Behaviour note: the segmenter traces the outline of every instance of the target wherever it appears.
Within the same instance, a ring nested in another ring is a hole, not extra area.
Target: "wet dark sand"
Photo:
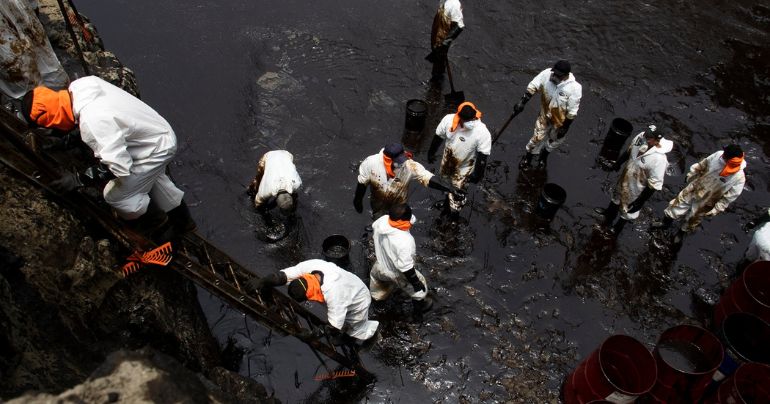
[[[533,127],[538,102],[533,102],[513,122],[492,152],[485,186],[472,187],[460,227],[445,226],[430,207],[442,195],[418,188],[409,199],[420,222],[413,229],[423,270],[439,300],[423,324],[411,323],[409,302],[392,302],[374,311],[386,325],[383,342],[364,357],[380,380],[368,391],[358,392],[312,381],[313,374],[325,372],[308,348],[293,339],[274,335],[202,290],[199,295],[214,332],[222,342],[230,338],[247,352],[240,371],[262,382],[285,402],[308,401],[440,402],[489,401],[545,402],[556,399],[562,378],[609,335],[624,332],[652,345],[665,327],[699,318],[691,303],[690,290],[702,286],[715,291],[727,284],[751,237],[739,227],[768,203],[769,111],[768,55],[770,8],[749,1],[663,2],[546,2],[537,3],[464,1],[466,29],[449,52],[457,87],[484,112],[484,120],[492,129],[504,122],[529,80],[560,57],[569,59],[585,94],[565,147],[551,155],[547,176],[521,176],[516,166]],[[107,46],[137,73],[143,98],[169,120],[179,136],[181,148],[173,169],[204,235],[260,275],[320,255],[321,240],[333,233],[345,234],[352,240],[351,267],[363,278],[367,271],[360,237],[370,218],[352,209],[356,164],[386,143],[402,139],[405,101],[417,97],[431,102],[427,130],[404,140],[417,150],[415,159],[424,162],[432,130],[442,115],[441,93],[429,89],[430,65],[424,61],[435,2],[308,2],[198,1],[180,2],[77,0],[78,8],[96,23]],[[614,244],[593,229],[592,207],[606,205],[617,174],[603,172],[594,161],[611,119],[621,116],[634,124],[635,132],[653,122],[676,143],[664,191],[655,195],[635,224],[629,225]],[[702,230],[686,239],[678,255],[658,246],[644,230],[682,186],[687,166],[734,140],[748,153],[748,187],[726,213],[704,222]],[[299,206],[302,228],[277,244],[264,244],[255,232],[261,225],[244,193],[260,155],[274,147],[291,150],[305,185]],[[567,201],[550,224],[542,225],[531,213],[544,182],[555,182],[567,190]]]

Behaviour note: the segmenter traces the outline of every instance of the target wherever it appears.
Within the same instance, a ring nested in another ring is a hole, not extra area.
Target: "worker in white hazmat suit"
[[[439,7],[434,17],[431,33],[431,52],[427,59],[433,63],[431,82],[441,84],[446,67],[448,51],[451,45],[464,29],[462,6],[459,0],[441,0]]]
[[[436,129],[435,134],[428,151],[428,159],[430,163],[434,163],[436,152],[441,144],[446,141],[440,167],[441,176],[448,179],[454,187],[464,192],[468,183],[477,183],[482,180],[486,169],[487,159],[491,152],[491,135],[485,124],[481,121],[482,113],[471,102],[465,102],[459,105],[456,113],[447,115],[441,120]],[[465,203],[465,195],[449,194],[444,203],[444,212],[450,214],[450,218],[456,219]]]
[[[69,79],[53,50],[43,27],[31,6],[24,0],[2,0],[0,4],[0,17],[2,21],[0,25],[0,92],[11,98],[19,99],[38,85],[44,85],[55,88],[62,88],[67,86]]]
[[[598,208],[594,210],[604,216],[604,225],[610,226],[610,231],[614,234],[619,234],[627,222],[637,219],[644,204],[655,192],[662,189],[666,170],[668,163],[666,155],[673,147],[673,142],[664,138],[654,125],[650,125],[646,131],[640,133],[633,138],[629,146],[616,162],[613,168],[617,171],[622,165],[622,171],[614,190],[610,205],[605,209]],[[619,212],[621,217],[612,225]]]
[[[743,152],[740,146],[733,144],[725,147],[722,151],[718,151],[691,166],[687,176],[687,185],[669,204],[664,213],[663,221],[654,224],[653,228],[662,229],[667,228],[675,219],[684,219],[682,224],[674,239],[674,244],[680,244],[686,234],[699,225],[703,218],[714,216],[723,211],[741,194],[746,180],[744,172],[746,165]]]
[[[167,166],[174,156],[177,149],[176,135],[168,122],[150,107],[137,98],[121,89],[95,76],[89,76],[71,82],[68,90],[54,91],[42,85],[25,94],[23,104],[24,115],[31,124],[60,130],[66,132],[79,128],[81,140],[91,148],[99,163],[82,173],[66,172],[58,179],[48,184],[56,191],[66,193],[83,186],[107,181],[103,191],[104,199],[127,224],[144,233],[152,232],[160,228],[170,219],[177,234],[194,231],[195,225],[183,200],[184,193],[178,189],[166,173]]]
[[[283,150],[276,150],[265,153],[259,161],[256,174],[248,189],[249,194],[254,196],[254,203],[257,210],[264,213],[277,206],[283,215],[288,216],[295,212],[298,192],[302,184],[301,179],[293,162],[293,156],[290,152]]]
[[[355,275],[339,267],[333,263],[315,259],[311,259],[264,277],[248,281],[250,287],[260,293],[265,288],[288,284],[288,295],[300,302],[309,300],[327,305],[327,322],[333,327],[359,340],[366,340],[372,337],[377,330],[379,322],[368,319],[368,313],[371,302],[371,296],[364,283]]]
[[[412,182],[416,181],[424,186],[446,192],[461,194],[462,191],[436,177],[421,164],[413,160],[411,154],[405,151],[401,143],[389,143],[379,153],[369,156],[360,164],[353,204],[358,213],[363,213],[363,200],[367,187],[372,187],[370,202],[374,220],[386,214],[392,205],[407,203],[409,189]]]
[[[400,204],[392,207],[387,216],[382,216],[372,224],[376,260],[370,272],[370,288],[372,299],[379,301],[386,299],[395,288],[399,288],[413,299],[415,311],[424,312],[430,308],[432,301],[426,297],[427,293],[427,283],[425,278],[415,267],[416,246],[414,238],[410,232],[410,228],[416,220],[408,204]]]
[[[770,261],[770,208],[762,211],[761,215],[747,223],[745,227],[746,230],[757,228],[745,253],[745,259],[750,262],[759,261]]]
[[[530,168],[534,157],[538,156],[537,168],[546,168],[548,155],[562,144],[569,129],[577,115],[582,95],[582,87],[571,72],[571,64],[565,60],[560,60],[552,68],[543,70],[528,84],[525,94],[514,107],[514,112],[518,113],[522,111],[525,105],[535,93],[541,92],[541,109],[535,124],[533,135],[526,146],[526,153],[519,165],[520,169]]]

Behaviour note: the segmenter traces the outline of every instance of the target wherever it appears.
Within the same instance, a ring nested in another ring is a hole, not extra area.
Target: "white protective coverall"
[[[389,178],[386,171],[383,156],[383,148],[378,153],[367,157],[359,166],[358,184],[371,185],[370,203],[375,218],[386,213],[391,206],[407,202],[409,187],[412,181],[417,181],[424,186],[427,186],[433,176],[423,165],[411,159],[407,160],[404,165],[394,171],[395,177]]]
[[[69,87],[75,119],[79,124],[82,139],[93,151],[95,156],[117,177],[106,185],[103,192],[105,201],[114,208],[120,217],[128,220],[137,219],[146,212],[151,199],[157,206],[167,212],[180,205],[184,193],[177,188],[165,172],[167,166],[174,156],[177,146],[175,133],[167,121],[154,110],[137,98],[121,89],[95,76],[89,76],[73,81]]]
[[[293,156],[290,152],[283,150],[275,150],[267,152],[263,155],[258,164],[257,171],[257,181],[259,185],[254,199],[255,207],[259,207],[270,198],[276,196],[279,191],[285,191],[291,194],[295,194],[301,186],[302,182],[293,161]]]
[[[550,80],[552,69],[548,68],[539,73],[527,86],[527,92],[532,95],[541,92],[541,110],[535,123],[533,135],[526,146],[526,152],[538,155],[544,147],[549,153],[557,148],[565,140],[567,136],[557,139],[557,131],[562,125],[566,119],[574,119],[577,115],[582,94],[582,86],[575,79],[573,74],[569,73],[568,78],[556,85]]]
[[[673,142],[664,138],[660,139],[658,146],[649,149],[643,132],[640,132],[632,141],[628,148],[629,158],[622,171],[612,197],[612,203],[620,205],[620,217],[626,220],[633,220],[639,217],[640,211],[628,213],[628,205],[635,201],[646,187],[659,191],[663,187],[665,172],[668,164],[666,154],[672,150]]]
[[[66,87],[69,79],[53,50],[43,27],[28,1],[24,0],[1,0],[0,5],[0,69],[0,91],[12,98],[21,98],[28,92],[40,84],[57,90]]]
[[[466,122],[462,125],[458,125],[455,132],[450,131],[455,114],[448,114],[441,120],[436,129],[436,135],[446,140],[440,167],[441,176],[450,179],[453,185],[459,189],[466,189],[466,183],[468,178],[473,172],[475,165],[477,152],[490,156],[491,150],[491,135],[485,124],[479,119]],[[465,197],[458,198],[450,192],[449,197],[450,210],[460,211],[465,203]]]
[[[434,19],[432,30],[431,43],[433,48],[439,47],[444,39],[446,39],[448,33],[452,22],[457,23],[459,28],[464,28],[464,23],[461,2],[458,0],[446,0],[441,2],[441,4]]]
[[[766,223],[757,228],[745,253],[745,258],[750,261],[770,261],[770,222],[766,222]],[[770,214],[770,209],[768,209],[768,214]]]
[[[400,288],[414,300],[423,300],[427,293],[427,281],[419,271],[415,270],[418,278],[425,287],[423,291],[415,292],[412,286],[403,273],[414,268],[414,258],[416,254],[416,246],[414,238],[409,231],[395,228],[390,225],[388,216],[382,216],[372,224],[376,261],[370,272],[370,288],[372,298],[379,301],[387,298],[396,286]],[[416,219],[412,215],[412,224]]]
[[[327,320],[331,326],[341,330],[345,324],[349,327],[345,332],[354,338],[365,340],[373,336],[377,329],[379,322],[368,319],[368,312],[371,302],[371,296],[364,283],[355,275],[343,269],[332,263],[317,259],[312,259],[301,262],[293,267],[282,269],[288,280],[287,284],[303,275],[318,272],[322,273],[321,289],[327,308]]]
[[[723,211],[741,194],[745,183],[744,169],[746,165],[745,159],[742,163],[740,170],[734,174],[723,177],[719,175],[726,164],[721,158],[723,151],[717,151],[699,162],[692,165],[687,175],[687,185],[669,204],[664,213],[669,217],[674,219],[685,218],[681,227],[682,231],[688,232],[698,226],[704,217],[714,216]]]

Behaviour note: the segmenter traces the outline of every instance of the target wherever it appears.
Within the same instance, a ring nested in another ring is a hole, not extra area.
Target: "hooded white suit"
[[[558,139],[556,132],[563,124],[565,119],[574,119],[577,114],[582,96],[582,87],[576,80],[573,74],[569,72],[568,79],[556,84],[549,80],[553,69],[547,68],[540,73],[528,84],[527,92],[532,95],[541,92],[541,110],[536,121],[533,135],[526,146],[526,152],[539,155],[543,148],[550,152],[557,148],[567,137]]]
[[[674,219],[685,218],[681,227],[681,231],[690,231],[699,225],[703,218],[713,216],[723,211],[741,194],[746,180],[744,172],[746,165],[745,159],[741,165],[740,170],[734,174],[723,177],[719,175],[727,163],[721,158],[723,151],[717,151],[699,162],[692,165],[687,176],[688,185],[679,193],[675,199],[671,200],[664,212],[667,216]]]
[[[373,336],[377,329],[379,322],[368,319],[368,312],[371,301],[370,294],[364,283],[355,275],[343,269],[332,263],[317,259],[311,259],[300,263],[292,267],[282,269],[288,280],[287,284],[303,275],[318,272],[322,273],[321,289],[327,308],[327,320],[332,327],[342,330],[344,324],[348,326],[347,334],[361,340],[365,340]]]
[[[285,191],[292,195],[301,187],[302,183],[293,161],[293,157],[290,152],[283,150],[275,150],[267,152],[263,155],[258,164],[257,171],[257,176],[259,185],[254,200],[255,206],[258,207],[270,198],[276,196],[279,191]]]
[[[745,254],[745,258],[751,261],[755,261],[759,260],[766,261],[770,261],[770,222],[766,222],[756,230],[749,245]]]
[[[626,220],[633,220],[638,218],[640,211],[628,213],[628,205],[635,201],[647,186],[657,191],[661,190],[664,182],[665,171],[668,163],[665,154],[671,151],[673,147],[673,142],[664,138],[660,139],[658,147],[649,148],[644,136],[644,132],[640,132],[631,142],[628,149],[629,158],[622,171],[613,195],[612,202],[620,205],[620,216]]]
[[[82,140],[93,150],[95,156],[117,177],[109,182],[104,189],[104,198],[123,219],[136,219],[146,212],[151,198],[156,205],[167,212],[180,205],[184,193],[175,186],[165,172],[167,164],[173,159],[177,146],[175,134],[169,123],[154,110],[137,98],[117,87],[95,76],[89,76],[74,81],[69,85],[74,116],[79,125]]]
[[[389,217],[386,215],[379,218],[372,224],[376,261],[370,272],[370,282],[371,296],[376,300],[383,300],[390,294],[396,285],[415,300],[423,300],[427,293],[427,283],[424,277],[419,271],[415,270],[419,280],[425,286],[425,290],[416,293],[403,273],[414,268],[414,258],[416,254],[416,247],[414,239],[408,230],[403,230],[392,227],[389,223]]]

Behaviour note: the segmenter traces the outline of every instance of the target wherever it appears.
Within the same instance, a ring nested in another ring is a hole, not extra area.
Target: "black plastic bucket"
[[[550,220],[554,217],[559,208],[566,200],[566,191],[558,185],[553,183],[546,183],[543,188],[540,195],[535,212],[541,217],[545,219]]]
[[[604,162],[606,166],[611,166],[619,157],[623,149],[624,144],[633,131],[633,125],[625,119],[619,118],[614,118],[611,123],[600,152],[600,160]]]
[[[407,101],[406,106],[405,129],[408,131],[421,132],[425,126],[428,107],[427,103],[419,99],[412,99]]]
[[[327,237],[322,244],[322,253],[326,261],[334,263],[340,266],[348,265],[346,264],[349,263],[350,241],[345,236],[337,234]]]

